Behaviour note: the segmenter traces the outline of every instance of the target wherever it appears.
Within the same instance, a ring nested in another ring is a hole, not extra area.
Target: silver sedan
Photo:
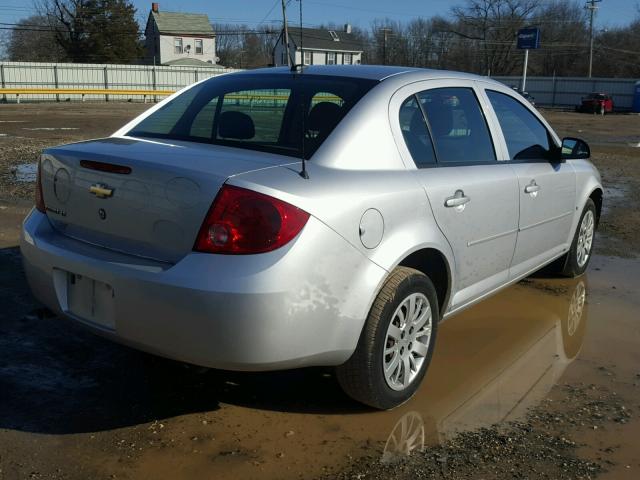
[[[560,140],[537,110],[510,88],[487,78],[454,72],[371,66],[310,66],[301,71],[276,68],[220,76],[192,85],[158,104],[109,137],[47,149],[40,158],[35,207],[24,222],[21,244],[25,270],[34,296],[60,316],[82,323],[97,333],[148,352],[207,367],[253,371],[313,366],[336,366],[337,379],[350,396],[373,407],[387,409],[407,401],[419,387],[432,357],[439,322],[545,266],[567,276],[581,275],[588,266],[602,204],[603,189],[586,144],[577,138]]]

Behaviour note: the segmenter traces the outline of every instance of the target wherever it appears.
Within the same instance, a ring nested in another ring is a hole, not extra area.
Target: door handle
[[[464,209],[465,204],[471,201],[470,197],[466,196],[462,190],[457,190],[453,196],[446,198],[444,203],[445,207],[449,208],[454,207],[458,208],[460,210]]]
[[[540,186],[536,184],[535,180],[532,180],[529,185],[526,186],[524,190],[525,193],[530,194],[536,193],[540,190]]]

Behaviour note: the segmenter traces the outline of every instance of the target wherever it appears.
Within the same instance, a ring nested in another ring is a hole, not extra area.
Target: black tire
[[[430,279],[419,271],[404,267],[398,267],[392,273],[383,286],[372,306],[354,353],[346,363],[336,368],[336,374],[339,384],[348,395],[357,401],[378,409],[390,409],[398,406],[409,400],[417,390],[428,368],[433,352],[437,331],[437,325],[440,319],[436,291]],[[399,305],[413,293],[422,293],[429,302],[431,310],[431,335],[428,342],[428,349],[418,373],[403,391],[394,390],[387,383],[383,369],[383,353],[386,346],[388,328]]]
[[[597,217],[595,205],[592,199],[588,199],[579,220],[570,249],[567,253],[553,264],[557,273],[563,276],[574,278],[580,276],[586,271],[592,256],[595,237],[595,230]],[[584,218],[588,211],[592,213],[594,220],[594,238],[592,239],[591,246],[586,262],[581,267],[578,263],[578,242],[581,225]]]

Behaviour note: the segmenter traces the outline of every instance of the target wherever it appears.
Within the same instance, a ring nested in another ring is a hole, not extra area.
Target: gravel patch
[[[408,457],[399,457],[395,463],[382,463],[377,453],[358,459],[345,472],[320,478],[341,480],[432,479],[591,479],[606,471],[613,463],[605,457],[607,452],[613,452],[613,447],[604,449],[605,455],[597,458],[585,459],[578,455],[580,444],[572,439],[573,433],[590,429],[601,429],[612,423],[626,423],[634,414],[615,392],[601,386],[580,384],[557,387],[562,393],[562,398],[554,401],[549,399],[529,413],[523,421],[516,421],[477,430],[460,433],[450,440],[438,445],[428,447],[422,452],[415,452]]]

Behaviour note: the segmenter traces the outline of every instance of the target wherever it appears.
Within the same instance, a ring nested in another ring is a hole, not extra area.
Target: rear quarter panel
[[[229,183],[261,192],[281,199],[307,211],[342,237],[366,257],[379,266],[389,272],[411,253],[423,248],[434,248],[443,253],[449,265],[453,266],[453,255],[447,242],[435,223],[426,194],[411,172],[406,170],[381,171],[363,170],[346,170],[322,167],[311,163],[307,166],[310,179],[306,180],[300,177],[297,170],[287,167],[246,173],[230,178]],[[360,224],[362,216],[369,209],[378,209],[383,219],[383,232],[381,242],[373,248],[366,248],[360,237]],[[375,291],[369,292],[369,307],[385,279],[382,279]],[[325,251],[308,252],[312,256],[324,256]],[[341,265],[336,265],[336,275],[341,275]]]

